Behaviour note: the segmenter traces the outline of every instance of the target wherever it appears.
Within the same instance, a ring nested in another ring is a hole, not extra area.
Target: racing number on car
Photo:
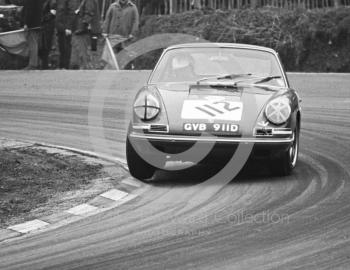
[[[227,120],[240,121],[242,113],[242,102],[226,101],[215,101],[213,102],[205,100],[185,100],[183,105],[182,114],[182,119],[204,119],[223,120]]]
[[[228,111],[233,111],[241,108],[239,106],[235,106],[228,102],[224,101],[220,101],[218,102],[213,103],[216,104],[224,104],[224,109]]]
[[[223,107],[219,109],[218,108],[208,104],[204,104],[203,106],[198,106],[195,108],[209,115],[210,116],[214,116],[217,114],[215,113],[224,114],[226,110],[228,112],[240,109],[240,107],[236,106],[233,105],[228,102],[224,101],[218,101],[220,102],[215,102],[212,104],[223,104]],[[225,111],[222,111],[223,110]]]

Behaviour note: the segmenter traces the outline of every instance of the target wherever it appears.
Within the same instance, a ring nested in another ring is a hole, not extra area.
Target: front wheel
[[[153,166],[147,163],[135,150],[133,146],[130,142],[129,138],[127,138],[126,147],[126,156],[127,162],[129,169],[130,174],[134,177],[142,181],[145,181],[149,179],[154,175],[156,168]]]
[[[294,138],[293,142],[286,152],[284,152],[280,155],[271,159],[270,167],[273,174],[279,176],[285,176],[290,175],[292,171],[295,167],[297,162],[299,150],[299,135],[300,131],[298,127],[297,127],[294,132]]]

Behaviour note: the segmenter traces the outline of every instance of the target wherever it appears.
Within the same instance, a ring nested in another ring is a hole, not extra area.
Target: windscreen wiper
[[[220,80],[229,79],[233,80],[234,79],[243,77],[248,76],[252,76],[251,72],[246,74],[230,74],[215,76],[203,78],[197,81],[196,84],[200,84],[200,82],[213,79]]]
[[[207,85],[205,85],[211,88],[211,89],[215,89],[220,91],[235,92],[241,92],[235,83],[221,82],[214,82]],[[193,90],[197,89],[199,90],[203,90],[203,85],[197,84],[193,84],[195,85],[190,85],[189,90],[190,94],[192,91]]]
[[[274,79],[279,79],[283,77],[279,76],[268,76],[263,78],[262,78],[258,81],[254,83],[257,84],[258,84],[267,82]]]

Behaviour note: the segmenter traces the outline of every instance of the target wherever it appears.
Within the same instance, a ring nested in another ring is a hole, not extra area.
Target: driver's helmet
[[[193,66],[194,61],[190,54],[180,54],[178,55],[176,55],[172,60],[172,66],[173,70],[182,69],[191,66]]]

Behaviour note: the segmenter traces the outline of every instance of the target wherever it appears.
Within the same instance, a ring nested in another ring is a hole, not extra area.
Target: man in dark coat
[[[75,69],[89,69],[93,68],[91,64],[91,56],[90,49],[91,41],[90,36],[96,36],[101,33],[100,26],[100,10],[98,0],[82,0],[78,2],[76,8],[76,16],[73,27],[72,48],[71,66]]]
[[[51,50],[52,46],[52,42],[55,28],[55,24],[56,10],[57,6],[56,4],[56,0],[45,0],[43,7],[42,31],[41,44],[39,52],[39,56],[40,56],[42,60],[42,64],[41,65],[42,69],[48,69],[49,67],[49,54]]]
[[[69,69],[70,64],[71,52],[72,47],[71,42],[73,28],[76,15],[75,12],[79,4],[80,0],[57,0],[56,24],[57,34],[57,38],[60,58],[59,59],[59,68]]]
[[[27,36],[28,45],[29,49],[29,61],[28,65],[25,69],[34,69],[38,68],[39,64],[38,52],[39,48],[40,29],[35,29],[41,27],[42,18],[42,14],[43,0],[24,0],[23,15],[24,29],[28,31]]]

